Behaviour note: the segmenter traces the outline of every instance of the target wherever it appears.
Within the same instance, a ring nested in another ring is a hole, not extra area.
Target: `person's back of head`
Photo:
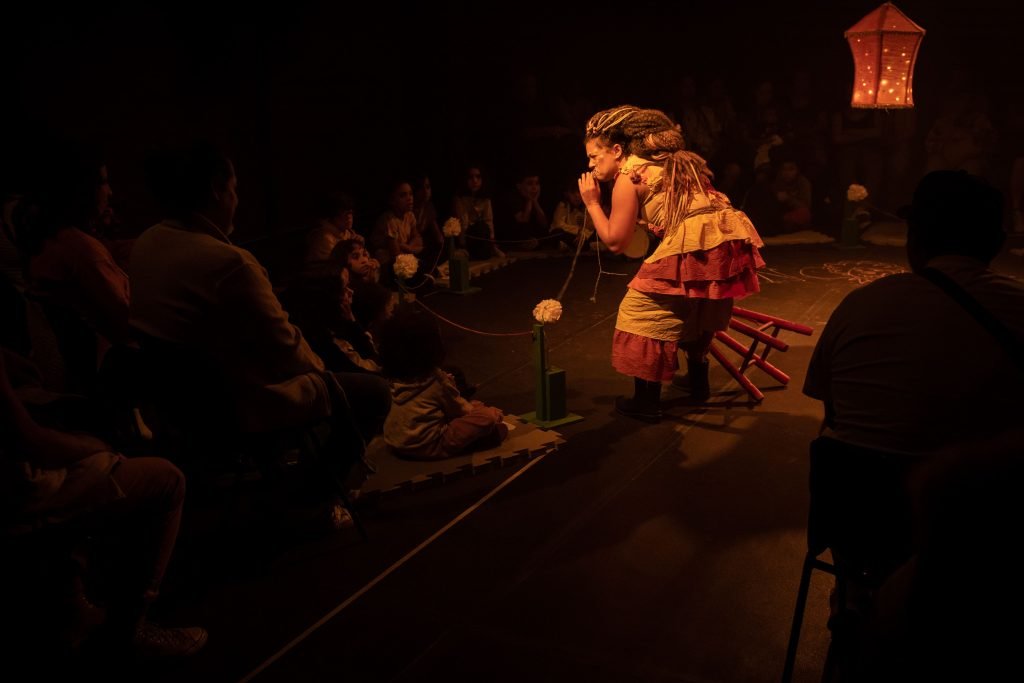
[[[1000,250],[1007,238],[1002,226],[1003,214],[1003,198],[1000,192],[979,176],[970,175],[965,171],[939,170],[926,174],[914,191],[912,204],[900,210],[900,215],[907,219],[907,253],[912,269],[918,270],[934,257],[946,255],[967,256],[988,264]]]
[[[334,328],[344,321],[342,302],[346,285],[341,272],[342,268],[336,264],[324,263],[304,271],[298,276],[281,298],[282,303],[295,323],[308,335],[307,327],[315,327],[319,329]]]
[[[381,324],[377,341],[383,374],[390,379],[400,381],[416,381],[425,378],[444,362],[445,350],[437,323],[431,315],[412,306],[399,308],[389,320]]]
[[[352,313],[355,319],[363,329],[368,330],[375,329],[378,324],[390,317],[395,293],[378,283],[364,282],[353,283]]]
[[[316,218],[328,220],[338,220],[341,215],[354,212],[354,201],[351,195],[343,191],[330,191],[320,195],[317,199],[315,208]]]
[[[151,153],[145,163],[147,184],[167,218],[182,220],[209,209],[218,203],[217,196],[234,177],[234,169],[230,159],[213,144],[206,142],[198,142],[186,146],[167,148]]]
[[[32,159],[25,164],[26,192],[17,212],[18,247],[30,255],[37,253],[48,238],[67,227],[75,227],[88,231],[91,222],[97,218],[99,189],[107,184],[104,161],[99,151],[88,146],[64,139],[50,139],[31,149]]]

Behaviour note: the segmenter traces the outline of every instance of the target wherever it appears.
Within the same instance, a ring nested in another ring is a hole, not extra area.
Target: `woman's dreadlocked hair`
[[[661,111],[625,105],[599,112],[590,118],[586,125],[585,140],[597,139],[607,146],[619,144],[630,154],[662,164],[666,195],[664,205],[665,215],[661,218],[665,226],[677,224],[685,214],[695,193],[706,192],[710,189],[713,174],[702,157],[686,150],[683,136],[679,126]],[[679,202],[678,198],[683,195],[687,196],[685,202]]]

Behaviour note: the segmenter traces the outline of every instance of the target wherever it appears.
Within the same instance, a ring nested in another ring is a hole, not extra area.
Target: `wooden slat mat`
[[[505,267],[520,260],[525,260],[571,256],[571,252],[545,251],[508,252],[504,257],[494,257],[483,260],[469,261],[469,272],[471,281],[480,276]],[[450,286],[447,274],[447,264],[442,264],[440,270],[441,276],[436,279],[437,284],[446,287]]]
[[[469,262],[469,274],[471,280],[489,272],[505,267],[518,260],[518,257],[514,255],[507,255],[504,257],[493,257],[489,259],[472,261]],[[436,280],[437,284],[447,288],[450,284],[448,277],[448,267],[446,262],[439,268],[440,276]]]
[[[564,441],[559,433],[542,429],[516,417],[507,415],[504,420],[511,425],[508,438],[498,447],[462,456],[436,461],[413,461],[400,459],[393,455],[384,443],[382,437],[377,437],[368,447],[367,458],[373,462],[377,470],[360,489],[360,498],[364,499],[410,492],[441,484],[447,481],[523,461],[554,450]]]

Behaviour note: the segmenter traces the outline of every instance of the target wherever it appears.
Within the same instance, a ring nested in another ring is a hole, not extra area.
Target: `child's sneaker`
[[[340,500],[334,500],[329,504],[328,511],[328,520],[331,528],[335,531],[340,531],[354,527],[355,521],[350,511],[342,504]]]
[[[162,659],[183,658],[192,656],[204,647],[208,639],[208,634],[205,629],[198,627],[176,628],[165,628],[149,622],[144,622],[136,631],[133,641],[133,648],[136,656],[145,659]]]

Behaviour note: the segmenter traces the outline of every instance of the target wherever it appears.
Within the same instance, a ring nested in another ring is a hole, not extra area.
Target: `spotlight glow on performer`
[[[618,413],[653,423],[661,419],[660,399],[661,383],[671,380],[678,368],[678,349],[686,351],[691,397],[701,402],[709,396],[707,353],[715,331],[727,329],[734,301],[760,291],[756,271],[765,265],[758,250],[764,244],[747,216],[732,207],[727,197],[712,188],[712,173],[702,157],[685,150],[682,132],[662,111],[622,106],[596,113],[586,124],[585,143],[591,171],[581,175],[577,184],[598,234],[613,252],[622,252],[630,242],[639,222],[662,242],[642,265],[620,305],[612,349],[612,364],[619,372],[634,377],[634,397],[615,400]],[[610,215],[606,215],[600,204],[601,192],[598,182],[612,182]]]

